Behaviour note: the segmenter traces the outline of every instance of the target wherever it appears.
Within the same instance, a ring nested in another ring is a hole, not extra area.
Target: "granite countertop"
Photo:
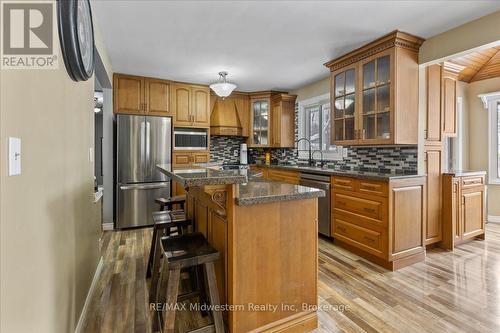
[[[178,182],[184,187],[196,186],[213,185],[241,184],[248,181],[247,170],[221,170],[217,166],[205,166],[173,167],[171,164],[160,164],[156,166],[161,172]]]
[[[287,183],[256,178],[250,178],[249,182],[244,184],[239,184],[239,191],[235,200],[237,205],[250,205],[267,203],[280,201],[299,200],[321,197],[325,197],[325,192],[319,189]]]
[[[295,165],[276,165],[254,164],[256,166],[260,167],[275,168],[289,170],[319,174],[335,176],[341,176],[372,180],[389,181],[393,179],[411,178],[416,177],[422,177],[426,175],[408,174],[384,173],[366,171],[346,170],[338,170],[336,169],[307,166]]]
[[[250,205],[282,201],[306,199],[325,196],[324,191],[319,189],[259,178],[259,173],[253,172],[249,170],[221,170],[220,165],[212,164],[200,165],[182,168],[174,167],[170,164],[156,165],[160,171],[186,187],[194,186],[238,184],[235,201],[236,205]]]
[[[485,175],[486,173],[486,171],[476,170],[452,170],[443,173],[446,174],[451,175],[455,177],[468,176],[478,176]]]

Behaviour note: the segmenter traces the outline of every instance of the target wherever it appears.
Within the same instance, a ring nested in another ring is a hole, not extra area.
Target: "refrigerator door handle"
[[[153,184],[149,185],[128,185],[120,186],[120,190],[145,190],[156,189],[165,188],[169,186],[169,184],[168,182],[164,182],[164,183]]]
[[[148,175],[150,171],[150,148],[151,143],[150,142],[150,122],[148,121],[146,121],[146,142],[145,151],[146,157],[145,155],[146,166],[146,170],[148,170]]]
[[[143,120],[140,125],[140,137],[141,143],[140,141],[141,147],[141,162],[139,166],[140,170],[141,170],[141,174],[144,174],[145,166],[145,164],[144,166],[146,160],[145,157],[145,131],[146,133],[145,127],[145,123]]]

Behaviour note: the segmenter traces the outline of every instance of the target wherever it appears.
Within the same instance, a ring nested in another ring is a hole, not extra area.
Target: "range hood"
[[[210,135],[237,136],[242,136],[242,128],[240,120],[238,115],[236,103],[233,99],[224,99],[216,98],[212,111],[210,119]]]

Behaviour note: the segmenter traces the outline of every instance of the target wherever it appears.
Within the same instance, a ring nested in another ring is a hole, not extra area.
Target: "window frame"
[[[498,116],[500,104],[500,91],[486,94],[482,94],[478,96],[482,100],[484,108],[488,111],[488,183],[500,185],[499,163],[498,159],[500,154],[499,149],[499,129],[500,125],[498,122]]]
[[[308,133],[309,120],[308,118],[307,109],[320,105],[329,104],[330,102],[330,94],[328,93],[317,96],[304,100],[298,102],[298,139],[306,137]],[[322,150],[323,160],[328,161],[337,161],[343,159],[343,146],[329,145],[334,146],[335,150]],[[298,156],[299,160],[305,160],[309,159],[307,142],[301,141],[298,147]],[[319,160],[321,157],[318,153],[313,156],[314,160]],[[322,110],[320,106],[320,120],[322,117]],[[330,111],[330,118],[331,116],[331,109]]]

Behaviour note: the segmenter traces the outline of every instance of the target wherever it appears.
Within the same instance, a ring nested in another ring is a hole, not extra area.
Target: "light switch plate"
[[[9,153],[8,151],[9,156],[8,161],[9,159],[9,172],[8,170],[9,176],[21,175],[21,138],[9,137]]]
[[[92,147],[89,147],[89,152],[88,159],[90,163],[93,163],[94,157],[94,152]]]

